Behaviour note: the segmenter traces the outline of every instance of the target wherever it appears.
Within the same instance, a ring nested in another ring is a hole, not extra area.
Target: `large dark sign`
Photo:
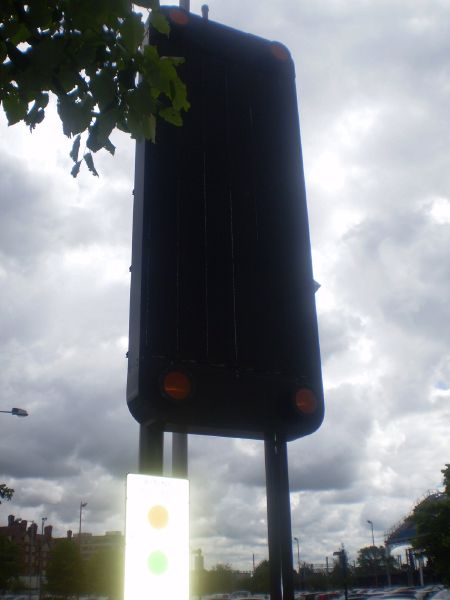
[[[273,432],[287,440],[310,434],[320,426],[323,416],[323,394],[311,256],[300,140],[294,66],[288,51],[283,45],[249,35],[173,8],[164,8],[171,21],[170,38],[154,35],[163,54],[186,57],[180,73],[187,86],[191,107],[181,128],[159,122],[156,143],[138,144],[136,170],[131,291],[129,357],[127,397],[130,411],[141,424],[158,423],[167,431],[259,438]]]

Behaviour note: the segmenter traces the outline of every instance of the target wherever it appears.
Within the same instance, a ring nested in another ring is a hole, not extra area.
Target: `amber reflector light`
[[[294,400],[296,408],[301,412],[307,414],[311,414],[315,412],[317,405],[316,399],[314,393],[309,389],[305,388],[301,388],[296,392]]]
[[[171,398],[177,400],[184,400],[191,394],[192,386],[190,379],[185,373],[178,371],[170,371],[164,375],[162,386],[164,392]]]
[[[283,45],[277,42],[272,42],[270,45],[270,49],[273,55],[278,59],[284,61],[288,60],[290,58],[290,54],[286,47]]]
[[[185,11],[177,9],[173,9],[169,11],[169,19],[174,23],[178,25],[186,25],[189,23],[189,19],[188,15]]]

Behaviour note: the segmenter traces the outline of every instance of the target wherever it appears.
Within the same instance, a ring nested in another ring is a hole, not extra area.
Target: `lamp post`
[[[39,583],[39,599],[41,598],[42,590],[42,582],[43,560],[43,554],[44,532],[44,525],[47,519],[47,517],[42,517],[41,520],[41,537],[39,547]]]
[[[375,587],[378,587],[377,559],[377,555],[374,538],[374,532],[373,523],[371,520],[367,520],[367,523],[371,526],[372,540],[373,555],[374,565],[374,573]]]
[[[371,520],[367,520],[367,523],[371,526],[372,540],[372,546],[375,547],[374,537],[374,533],[373,522]]]
[[[299,581],[300,583],[301,575],[300,559],[299,544],[299,538],[297,537],[295,537],[293,538],[297,545],[297,555],[298,569],[298,573]]]
[[[82,521],[82,515],[83,507],[84,509],[87,505],[87,502],[84,502],[84,504],[81,500],[80,504],[79,517],[79,536],[78,541],[81,547],[81,539]]]
[[[24,417],[28,416],[28,412],[24,409],[19,408],[15,407],[10,410],[0,410],[0,413],[5,413],[20,417]]]

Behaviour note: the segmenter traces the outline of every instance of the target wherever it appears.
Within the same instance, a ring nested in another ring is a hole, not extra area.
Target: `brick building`
[[[66,538],[54,538],[52,534],[53,530],[52,524],[44,527],[42,533],[38,533],[38,524],[32,521],[29,525],[27,520],[17,518],[13,515],[9,515],[7,525],[0,527],[0,536],[5,536],[19,546],[21,553],[22,568],[21,573],[21,579],[27,587],[38,588],[40,580],[45,580],[49,554],[54,544],[63,539],[72,539],[75,544],[79,543],[82,559],[86,561],[102,549],[109,548],[124,548],[124,535],[119,531],[110,531],[102,535],[94,535],[90,533],[85,533],[72,535],[72,530],[67,531]]]
[[[18,545],[21,551],[22,569],[22,575],[29,577],[34,579],[40,575],[45,576],[49,553],[53,542],[52,533],[52,526],[48,525],[44,528],[43,533],[38,533],[38,525],[33,521],[29,526],[27,520],[20,519],[16,519],[14,515],[8,515],[8,522],[6,526],[0,526],[0,534],[6,537],[10,540]]]
[[[81,537],[76,533],[73,538],[75,541],[80,543],[80,549],[83,560],[87,560],[90,558],[100,550],[107,548],[124,548],[124,535],[119,531],[110,531],[102,535],[94,535],[90,533],[81,533]]]

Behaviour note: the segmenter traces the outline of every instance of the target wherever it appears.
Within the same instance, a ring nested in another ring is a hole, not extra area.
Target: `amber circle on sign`
[[[161,529],[167,526],[169,518],[168,512],[166,508],[160,505],[155,505],[148,511],[148,520],[151,526],[156,529]]]
[[[189,19],[188,15],[185,11],[178,9],[173,9],[169,11],[169,19],[174,23],[178,25],[186,25],[189,23]]]
[[[190,379],[183,371],[169,371],[164,375],[162,387],[166,395],[175,400],[184,400],[191,394],[192,386]]]
[[[311,414],[315,412],[317,406],[317,402],[314,394],[311,389],[306,388],[302,388],[296,391],[294,401],[295,405],[298,410],[303,413],[307,414]]]
[[[279,60],[284,61],[288,60],[290,58],[290,54],[286,47],[280,43],[278,42],[272,42],[270,45],[270,49],[272,54]]]

